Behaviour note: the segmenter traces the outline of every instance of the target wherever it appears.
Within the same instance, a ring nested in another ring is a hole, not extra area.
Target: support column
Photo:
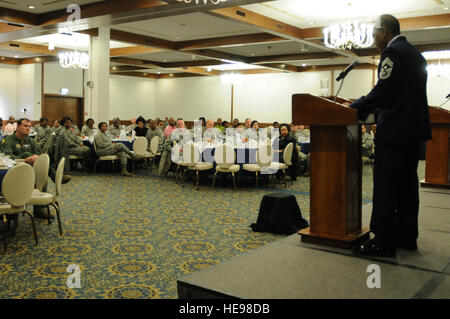
[[[103,121],[109,124],[110,116],[109,96],[110,92],[109,80],[110,74],[110,28],[100,27],[98,30],[98,37],[90,36],[90,43],[89,51],[90,59],[90,64],[87,79],[85,84],[86,88],[85,118],[93,118],[97,124],[98,123]],[[87,87],[86,82],[90,80],[93,84],[93,87]]]

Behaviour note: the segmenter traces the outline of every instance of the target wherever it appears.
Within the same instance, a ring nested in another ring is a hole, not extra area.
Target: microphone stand
[[[340,86],[337,93],[336,94],[333,102],[335,103],[340,92],[343,86],[344,80],[345,82],[345,77],[344,77],[341,82]]]

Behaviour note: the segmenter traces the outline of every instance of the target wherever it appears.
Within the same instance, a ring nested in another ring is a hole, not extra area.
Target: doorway
[[[47,117],[51,126],[54,120],[60,120],[64,117],[67,116],[72,118],[74,124],[78,124],[77,125],[81,131],[84,121],[84,107],[83,98],[73,97],[68,97],[56,95],[44,95],[44,101],[42,111],[42,117]]]

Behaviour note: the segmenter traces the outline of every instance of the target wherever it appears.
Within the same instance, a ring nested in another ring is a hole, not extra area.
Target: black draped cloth
[[[291,194],[277,193],[273,193],[264,196],[261,203],[257,223],[250,226],[254,232],[266,232],[278,234],[292,234],[297,232],[300,230],[309,226],[307,221],[303,218],[295,196]]]

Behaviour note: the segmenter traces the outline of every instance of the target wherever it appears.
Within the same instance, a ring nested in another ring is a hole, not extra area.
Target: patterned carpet
[[[176,281],[180,276],[197,271],[278,239],[283,236],[264,233],[255,233],[247,226],[256,221],[262,196],[273,191],[284,191],[284,186],[277,184],[263,185],[258,191],[251,187],[244,187],[235,192],[228,185],[214,189],[204,183],[197,193],[189,182],[184,188],[170,179],[162,178],[147,173],[145,169],[139,171],[131,179],[99,172],[96,177],[74,172],[72,182],[63,186],[61,202],[64,235],[59,237],[56,221],[49,226],[45,220],[36,220],[40,243],[35,247],[29,218],[20,216],[16,238],[10,239],[7,254],[0,254],[0,298],[177,298]],[[309,178],[302,177],[285,191],[295,193],[304,217],[309,220]],[[66,283],[68,275],[67,268],[71,263],[81,267],[81,289],[68,289]],[[363,181],[363,203],[371,200],[372,174],[370,165],[365,165]],[[424,162],[420,162],[419,177],[424,177]]]

